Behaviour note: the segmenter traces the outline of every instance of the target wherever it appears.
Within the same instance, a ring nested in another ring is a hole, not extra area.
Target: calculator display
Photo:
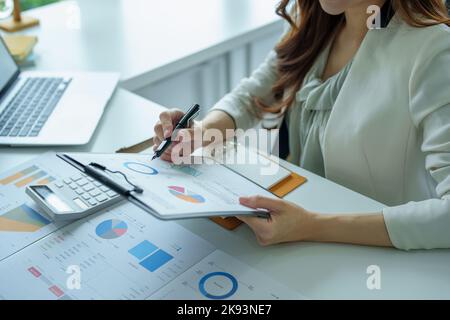
[[[49,188],[46,186],[31,186],[31,187],[36,194],[52,208],[56,211],[60,213],[63,213],[72,212],[73,210],[68,204]]]

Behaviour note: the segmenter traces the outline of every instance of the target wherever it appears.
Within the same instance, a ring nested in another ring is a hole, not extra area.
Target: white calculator
[[[83,173],[80,172],[70,177],[56,181],[48,185],[35,185],[27,187],[26,192],[54,221],[65,221],[83,218],[100,210],[111,206],[125,199],[117,193],[104,185]]]

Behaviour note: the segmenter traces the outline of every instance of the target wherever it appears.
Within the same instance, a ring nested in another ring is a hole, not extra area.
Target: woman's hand
[[[310,212],[292,203],[278,199],[273,199],[259,196],[245,198],[240,198],[240,204],[256,209],[267,209],[271,214],[271,220],[251,217],[237,217],[248,225],[255,232],[257,239],[260,244],[265,246],[280,243],[298,241],[305,241],[335,243],[340,243],[388,247],[393,246],[386,228],[383,213],[347,214],[322,214]]]
[[[261,245],[266,246],[280,243],[298,241],[304,241],[308,239],[312,229],[312,223],[314,215],[306,210],[294,204],[284,200],[268,198],[260,196],[255,196],[251,197],[241,197],[239,202],[243,205],[255,209],[265,209],[269,211],[271,215],[271,219],[265,219],[254,217],[237,217],[242,221],[248,225],[255,232],[257,240]]]
[[[159,117],[160,119],[154,127],[155,134],[154,139],[154,145],[153,149],[156,150],[161,143],[167,138],[172,137],[172,143],[168,149],[164,153],[161,157],[162,160],[172,162],[180,162],[175,160],[174,157],[181,157],[177,160],[183,160],[181,162],[187,161],[191,153],[202,144],[202,131],[200,123],[196,123],[189,128],[180,130],[173,136],[175,126],[181,119],[184,115],[183,111],[176,109],[171,109],[161,113]],[[201,141],[195,141],[194,139],[197,139]]]

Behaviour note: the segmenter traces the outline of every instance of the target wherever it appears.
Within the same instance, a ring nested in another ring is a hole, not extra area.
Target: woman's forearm
[[[345,243],[361,245],[365,245],[387,247],[393,247],[385,223],[384,218],[382,213],[375,213],[373,214],[336,215],[313,214],[311,221],[310,229],[311,233],[308,237],[307,241],[320,242]]]
[[[223,137],[226,137],[227,130],[235,130],[235,124],[233,119],[226,113],[222,111],[218,110],[214,110],[209,112],[206,116],[201,122],[204,130],[211,129],[219,129],[222,133]]]
[[[310,216],[308,226],[303,225],[300,233],[308,236],[302,240],[306,241],[344,243],[388,247],[392,246],[382,213],[376,213],[372,214],[336,215],[312,214]],[[226,131],[230,129],[234,131],[235,127],[234,120],[225,112],[218,110],[212,110],[202,121],[203,130],[208,129],[217,129],[221,131],[224,137],[226,137]]]

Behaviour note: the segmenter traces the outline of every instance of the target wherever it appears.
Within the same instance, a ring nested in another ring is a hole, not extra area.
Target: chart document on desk
[[[58,159],[54,153],[47,153],[28,162],[6,172],[0,173],[0,260],[5,258],[37,240],[38,240],[65,225],[64,223],[52,223],[50,219],[38,209],[25,193],[25,188],[29,185],[33,184],[38,185],[46,185],[60,178],[64,172],[75,172],[75,169],[69,167]]]
[[[125,203],[109,211],[103,212],[74,223],[63,228],[0,263],[0,298],[9,299],[144,299],[151,295],[197,263],[215,249],[212,245],[173,222],[162,222],[131,204]]]
[[[132,300],[151,299],[202,299],[219,300],[242,299],[301,299],[300,295],[232,257],[216,249],[213,245],[175,223],[158,220],[132,204],[124,203],[115,208],[95,215],[69,225],[53,233],[1,262],[0,263],[0,299],[42,299],[57,300],[90,299],[128,299]]]

